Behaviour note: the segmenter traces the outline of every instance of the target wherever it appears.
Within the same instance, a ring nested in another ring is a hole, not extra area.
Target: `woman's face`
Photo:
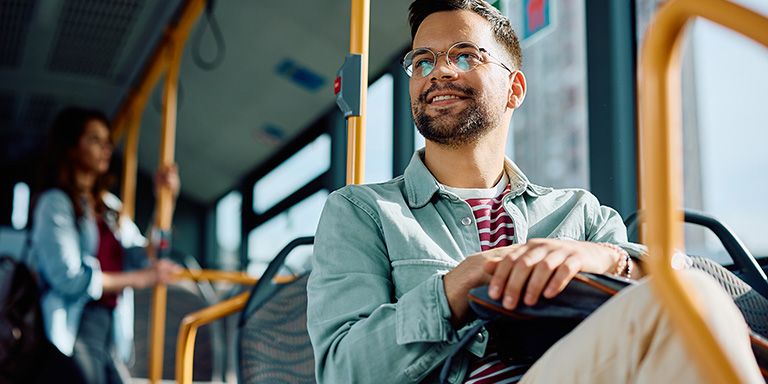
[[[111,157],[113,148],[110,138],[110,133],[108,127],[100,120],[93,119],[88,121],[75,151],[75,159],[77,163],[77,167],[82,171],[95,173],[99,175],[106,173],[109,167]]]

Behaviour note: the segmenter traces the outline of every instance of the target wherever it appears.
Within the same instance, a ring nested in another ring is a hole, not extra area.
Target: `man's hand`
[[[535,305],[542,294],[547,298],[553,298],[562,291],[578,272],[604,273],[614,269],[621,255],[609,248],[590,242],[550,239],[532,239],[526,243],[512,247],[499,248],[496,256],[485,263],[484,271],[492,276],[489,287],[489,296],[495,300],[503,299],[503,306],[511,311],[519,304],[521,293],[525,292],[524,303],[529,306]]]
[[[535,305],[542,294],[547,298],[551,298],[560,293],[578,272],[604,273],[615,269],[620,255],[611,248],[588,242],[551,239],[532,239],[526,243],[502,247],[469,256],[454,269],[444,276],[444,287],[452,314],[452,321],[455,326],[465,323],[469,310],[467,296],[469,290],[478,286],[489,284],[489,296],[495,300],[502,299],[503,306],[511,311],[519,304],[521,293],[525,292],[524,301],[526,305]]]

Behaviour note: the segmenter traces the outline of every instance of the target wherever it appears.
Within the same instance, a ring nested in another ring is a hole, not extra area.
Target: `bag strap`
[[[468,330],[466,334],[455,344],[451,348],[443,365],[440,373],[439,380],[440,383],[447,383],[447,379],[454,359],[464,348],[468,344],[475,339],[476,334],[491,322],[489,320],[485,320]]]

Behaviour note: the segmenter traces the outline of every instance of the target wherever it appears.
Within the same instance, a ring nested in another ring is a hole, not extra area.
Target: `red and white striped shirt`
[[[508,177],[505,173],[495,187],[487,189],[473,189],[455,188],[444,186],[445,189],[455,194],[469,204],[472,209],[476,224],[482,251],[513,244],[515,240],[515,230],[513,221],[503,206],[503,198],[511,191]],[[531,365],[527,364],[512,364],[501,359],[493,346],[489,344],[484,357],[470,362],[468,373],[465,379],[465,384],[517,383]]]

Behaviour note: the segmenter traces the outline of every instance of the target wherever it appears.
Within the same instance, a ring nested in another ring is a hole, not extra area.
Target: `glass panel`
[[[764,175],[768,166],[768,152],[764,149],[768,139],[768,132],[765,128],[768,116],[764,100],[768,82],[765,71],[768,66],[768,50],[744,37],[705,20],[697,20],[688,31],[683,54],[682,82],[684,166],[684,204],[686,208],[702,211],[719,219],[732,228],[755,256],[768,256],[768,237],[764,236],[765,219],[768,215],[768,202],[762,194],[768,187],[768,178]],[[686,226],[686,248],[689,253],[712,257],[721,262],[730,262],[718,240],[704,229]],[[656,0],[638,0],[638,28],[646,26],[662,1]],[[768,3],[761,0],[741,0],[736,2],[768,16]]]
[[[523,71],[527,78],[528,88],[526,98],[522,106],[514,113],[508,138],[507,154],[516,162],[533,183],[556,187],[589,187],[588,130],[585,7],[584,0],[564,1],[550,1],[548,7],[539,7],[532,2],[509,0],[509,7],[504,7],[520,39],[523,52]],[[547,21],[548,25],[531,29],[531,20]],[[542,17],[540,12],[550,12]]]
[[[368,107],[366,120],[365,182],[369,183],[385,181],[392,178],[393,156],[393,79],[391,74],[386,74],[370,86],[368,92]]]
[[[240,193],[236,191],[232,191],[220,200],[216,207],[216,235],[218,250],[218,256],[217,261],[222,269],[228,270],[236,268],[239,262],[238,251],[241,245],[241,213],[242,197]]]
[[[323,134],[302,149],[254,184],[254,193],[253,208],[256,213],[261,214],[330,168],[331,139],[329,134]]]
[[[422,149],[425,145],[425,139],[419,132],[415,125],[414,126],[414,150]]]
[[[314,235],[317,227],[322,210],[328,195],[328,190],[320,190],[294,206],[251,231],[248,238],[248,250],[249,264],[247,270],[250,275],[259,276],[264,272],[270,262],[284,246],[297,237]],[[285,261],[289,273],[299,273],[309,269],[311,247],[300,247]]]
[[[24,229],[27,224],[30,198],[30,193],[29,186],[25,183],[17,183],[14,187],[12,216],[11,220],[13,228],[19,230]]]

